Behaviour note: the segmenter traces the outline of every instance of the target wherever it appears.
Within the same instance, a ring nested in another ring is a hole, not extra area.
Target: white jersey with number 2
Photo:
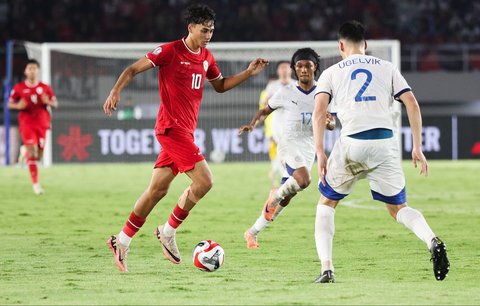
[[[394,100],[407,91],[411,91],[410,87],[397,68],[390,62],[371,56],[358,54],[354,54],[323,71],[317,83],[316,94],[324,92],[330,95],[342,127],[341,135],[349,135],[376,128],[384,128],[394,130],[395,126],[393,104]]]

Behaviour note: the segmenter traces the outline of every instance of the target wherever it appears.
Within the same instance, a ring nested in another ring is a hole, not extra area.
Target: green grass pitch
[[[246,250],[242,234],[256,219],[268,193],[268,163],[232,164],[211,165],[215,180],[214,188],[197,206],[176,235],[184,262],[180,265],[173,265],[165,259],[153,234],[154,227],[165,221],[189,179],[181,174],[172,185],[169,195],[159,203],[133,242],[129,258],[130,274],[120,274],[105,243],[110,234],[118,233],[131,210],[134,202],[150,181],[151,164],[59,165],[39,171],[46,193],[38,198],[32,193],[26,169],[0,168],[0,304],[436,304],[478,304],[480,300],[480,161],[452,162],[430,162],[430,178],[420,177],[410,163],[405,163],[409,204],[422,211],[433,229],[447,243],[451,265],[451,273],[444,282],[435,281],[426,247],[408,230],[391,219],[381,202],[372,201],[366,181],[361,181],[346,202],[337,209],[334,254],[337,283],[329,285],[312,284],[320,269],[313,237],[315,209],[319,194],[316,188],[317,174],[313,175],[313,184],[293,200],[290,207],[260,236],[261,250]],[[225,265],[218,272],[208,273],[197,270],[191,262],[191,252],[198,241],[210,238],[220,243],[226,251]]]

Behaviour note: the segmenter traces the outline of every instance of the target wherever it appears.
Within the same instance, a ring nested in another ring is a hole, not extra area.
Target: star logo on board
[[[93,144],[92,134],[82,134],[80,126],[76,125],[69,126],[69,134],[62,134],[58,136],[57,141],[58,144],[64,148],[61,155],[64,160],[69,161],[75,156],[79,162],[87,159],[90,155],[86,148]]]
[[[471,150],[471,154],[474,155],[480,155],[480,141],[479,141],[475,143],[474,144]]]

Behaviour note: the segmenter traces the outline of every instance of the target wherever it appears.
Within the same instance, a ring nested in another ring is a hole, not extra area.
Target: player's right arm
[[[404,105],[405,105],[410,125],[412,133],[413,142],[412,157],[412,161],[416,169],[417,167],[417,162],[420,162],[421,164],[420,174],[425,174],[423,175],[428,176],[428,163],[423,153],[422,148],[422,120],[420,108],[418,102],[415,97],[412,91],[408,91],[399,96]]]
[[[8,109],[17,110],[23,110],[25,109],[27,105],[27,101],[23,98],[21,98],[20,94],[20,90],[18,89],[16,84],[11,91],[7,105]]]
[[[325,179],[326,172],[327,158],[324,148],[324,135],[325,129],[328,124],[326,124],[327,120],[327,110],[330,100],[330,95],[325,92],[319,92],[315,97],[315,102],[314,111],[312,117],[312,123],[315,146],[317,157],[318,169],[318,173],[323,185],[326,186]]]
[[[275,110],[268,105],[258,111],[257,112],[252,119],[250,123],[251,124],[243,125],[239,128],[238,134],[240,135],[244,132],[251,132],[257,126],[264,121],[267,116]]]
[[[154,67],[149,59],[145,57],[143,57],[131,65],[126,68],[121,74],[112,89],[103,106],[104,113],[111,117],[112,111],[116,110],[118,104],[120,100],[120,94],[123,89],[137,74],[145,71]]]
[[[24,110],[26,107],[27,103],[25,99],[22,99],[18,100],[18,102],[11,98],[10,98],[8,102],[8,108],[14,110]]]

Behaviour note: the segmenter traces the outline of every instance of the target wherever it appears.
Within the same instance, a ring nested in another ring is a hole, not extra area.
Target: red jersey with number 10
[[[153,66],[158,68],[159,87],[161,102],[155,128],[156,134],[164,134],[166,129],[174,127],[178,127],[186,131],[193,133],[196,127],[198,118],[198,113],[202,97],[204,85],[204,80],[212,81],[222,77],[217,65],[213,56],[209,50],[205,48],[201,48],[196,52],[191,51],[186,44],[184,39],[180,39],[160,46],[146,54],[146,58],[151,62]]]
[[[41,82],[34,86],[28,86],[25,81],[16,84],[11,91],[10,98],[17,102],[23,99],[26,101],[26,107],[19,112],[19,122],[20,126],[35,126],[47,129],[50,128],[50,114],[46,106],[42,101],[42,96],[47,95],[51,100],[55,96],[53,91],[50,86]]]

